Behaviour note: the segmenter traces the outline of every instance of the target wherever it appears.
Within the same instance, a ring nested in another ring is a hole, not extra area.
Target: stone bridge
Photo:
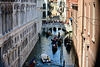
[[[48,24],[43,24],[42,28],[48,28],[57,27],[64,28],[64,26],[65,28],[64,23],[46,23]]]
[[[48,24],[44,24],[43,23],[42,28],[45,32],[49,29],[52,28],[53,31],[54,26],[58,31],[58,27],[59,28],[63,29],[69,32],[70,31],[72,31],[72,27],[73,26],[62,23],[46,23]]]

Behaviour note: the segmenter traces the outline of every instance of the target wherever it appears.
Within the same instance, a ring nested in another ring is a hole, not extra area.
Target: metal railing
[[[44,26],[49,25],[63,25],[65,23],[43,23],[42,25]]]

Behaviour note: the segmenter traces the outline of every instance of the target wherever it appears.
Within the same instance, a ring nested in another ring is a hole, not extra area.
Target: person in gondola
[[[61,36],[60,41],[62,44],[63,42],[63,38]]]
[[[64,41],[64,43],[66,46],[69,40],[69,38],[67,36]]]
[[[56,43],[57,37],[54,37],[54,45]]]
[[[59,38],[58,42],[58,46],[61,46],[61,42]]]
[[[47,59],[49,62],[49,57],[47,55]]]
[[[60,31],[58,34],[58,39],[60,36]]]
[[[57,47],[57,44],[55,42],[55,47]]]
[[[35,59],[34,57],[30,64],[30,67],[35,67]]]

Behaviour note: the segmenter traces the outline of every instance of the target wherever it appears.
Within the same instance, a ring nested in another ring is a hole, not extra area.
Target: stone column
[[[53,26],[52,28],[52,34],[53,32]]]
[[[58,32],[58,27],[56,27],[56,28]]]
[[[26,14],[25,17],[25,24],[27,21],[27,8],[25,14]]]
[[[0,36],[2,36],[2,17],[0,12]]]
[[[5,16],[6,15],[2,14],[2,28],[3,36],[5,33]]]
[[[7,26],[8,24],[8,31],[11,31],[12,27],[12,20],[13,22],[12,17],[12,15],[11,12],[8,16],[7,22],[8,22]]]
[[[34,15],[35,13],[34,9],[35,10],[33,7],[33,18],[36,16]]]
[[[11,30],[13,30],[13,12],[11,15]]]
[[[16,14],[18,14],[17,16],[18,20],[18,22],[17,23],[19,27],[21,24],[21,17],[20,19],[21,15],[20,17],[20,11]]]
[[[12,23],[13,21],[13,30],[16,26],[16,11],[13,11],[12,15],[13,19]]]
[[[29,22],[29,8],[27,11],[27,22]]]

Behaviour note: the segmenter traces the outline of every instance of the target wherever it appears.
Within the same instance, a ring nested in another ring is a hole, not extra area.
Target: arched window
[[[43,9],[46,9],[46,4],[44,2],[43,7]]]
[[[47,17],[46,16],[46,11],[43,11],[43,18]]]

